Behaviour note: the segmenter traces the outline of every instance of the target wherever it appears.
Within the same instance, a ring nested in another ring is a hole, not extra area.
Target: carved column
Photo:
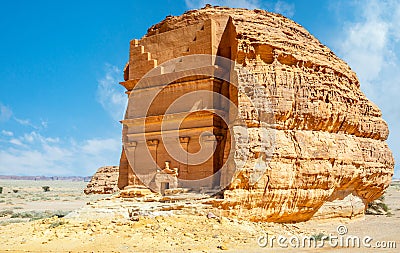
[[[136,176],[134,172],[135,166],[136,157],[135,156],[135,152],[137,144],[136,142],[127,142],[125,146],[129,154],[133,154],[133,163],[127,164],[131,166],[128,167],[128,185],[135,185],[139,182],[136,182],[137,180]]]
[[[223,160],[224,154],[224,143],[225,139],[223,135],[216,135],[216,148],[214,154],[214,170],[213,185],[214,189],[216,187],[218,188],[221,184],[221,175],[222,171],[220,171],[224,163],[224,158]]]
[[[179,168],[182,170],[178,172],[181,176],[183,174],[185,179],[185,177],[187,177],[188,172],[189,174],[188,165],[188,148],[190,137],[185,137],[181,136],[183,137],[179,137],[179,140],[181,145],[186,152],[186,158],[185,163],[182,167],[184,168]]]
[[[155,170],[156,172],[158,168],[157,163],[158,163],[157,150],[159,142],[159,140],[155,139],[151,140],[146,140],[147,146],[154,160],[155,164]]]
[[[212,171],[204,171],[202,176],[203,178],[206,176],[210,176],[212,175],[213,178],[212,183],[210,180],[209,185],[206,186],[210,188],[211,188],[214,186],[215,178],[215,169],[216,163],[215,158],[215,154],[217,146],[217,137],[214,135],[204,135],[206,136],[202,136],[202,141],[205,149],[210,149],[214,150],[214,154],[213,152],[211,159],[212,159]],[[208,175],[210,174],[211,172],[211,175]]]

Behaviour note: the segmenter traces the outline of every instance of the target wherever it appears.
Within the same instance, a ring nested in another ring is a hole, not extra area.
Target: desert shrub
[[[49,227],[50,228],[54,228],[64,224],[66,223],[62,221],[56,221],[52,223],[51,223]]]
[[[8,220],[0,221],[0,225],[3,226],[4,226],[15,223],[21,223],[26,221],[23,219],[6,219]]]
[[[0,211],[0,217],[5,217],[13,214],[13,211],[8,209],[6,210],[4,210]]]
[[[38,212],[32,211],[28,211],[26,212],[13,213],[11,217],[12,218],[32,218],[37,215],[38,215]]]
[[[2,194],[3,188],[4,187],[0,187],[0,194]]]
[[[58,210],[58,211],[53,212],[53,215],[51,216],[58,216],[56,217],[61,218],[65,216],[69,213],[71,212],[69,211]]]
[[[365,213],[367,214],[378,215],[386,215],[390,214],[390,209],[384,202],[385,199],[383,195],[381,197],[369,203],[368,202],[368,207]]]
[[[317,241],[321,241],[322,239],[327,240],[329,239],[329,236],[328,236],[323,233],[319,233],[319,234],[312,235],[311,238],[315,239]]]
[[[47,192],[50,191],[50,187],[48,186],[42,186],[42,189],[45,191],[43,192]]]
[[[16,213],[12,214],[11,218],[28,218],[31,220],[29,221],[35,220],[53,217],[55,216],[59,218],[63,217],[69,213],[68,211],[63,211],[59,210],[57,211],[47,211],[41,212],[35,211],[31,211]]]
[[[389,212],[389,207],[384,203],[382,203],[381,206],[384,211]]]

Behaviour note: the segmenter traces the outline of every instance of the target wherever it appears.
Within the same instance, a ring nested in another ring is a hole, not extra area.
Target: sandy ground
[[[20,180],[0,180],[0,187],[3,187],[2,194],[0,194],[0,210],[12,209],[19,212],[31,210],[63,210],[70,211],[84,206],[86,202],[95,200],[104,197],[104,195],[85,195],[83,192],[88,182],[79,181],[81,182],[67,181],[42,181]],[[43,186],[50,186],[50,191],[44,193]]]
[[[94,196],[86,197],[79,192],[83,186],[66,184],[67,185],[53,185],[54,197],[48,196],[49,200],[38,200],[31,203],[19,203],[20,199],[10,193],[3,193],[5,202],[0,207],[3,211],[13,207],[20,207],[14,211],[19,213],[31,210],[72,210],[81,204],[81,208],[61,218],[53,217],[31,221],[21,220],[17,223],[11,222],[10,216],[3,217],[0,229],[0,252],[221,252],[369,252],[400,252],[400,186],[390,186],[385,196],[385,201],[391,209],[392,215],[382,216],[367,215],[364,219],[350,220],[311,221],[293,224],[256,223],[224,218],[219,217],[215,211],[216,217],[208,217],[211,212],[200,203],[187,203],[182,207],[176,204],[143,202],[112,197],[98,200]],[[366,248],[363,244],[358,247],[333,247],[329,245],[329,241],[317,241],[317,245],[325,244],[324,248],[294,248],[286,241],[287,248],[283,248],[275,241],[273,247],[270,242],[266,247],[260,247],[258,242],[266,242],[260,239],[276,237],[296,238],[318,237],[318,235],[335,236],[341,237],[344,241],[348,238],[358,236],[362,240],[367,236],[373,238],[369,242],[372,248]],[[131,221],[128,217],[127,208],[139,208],[153,211],[139,213],[139,221]],[[378,241],[395,242],[397,248],[385,249],[374,247]],[[347,233],[339,236],[337,230],[338,226],[346,227]],[[25,188],[21,185],[20,192],[31,191],[38,186],[33,186]],[[57,191],[66,195],[57,200]],[[35,195],[44,195],[39,189]],[[64,203],[71,203],[69,209]],[[35,197],[31,194],[27,198]]]

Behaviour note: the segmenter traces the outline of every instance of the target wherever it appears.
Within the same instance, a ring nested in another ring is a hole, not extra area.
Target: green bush
[[[42,186],[42,189],[45,191],[43,192],[47,192],[50,191],[50,187],[48,186]]]
[[[6,220],[0,221],[0,225],[3,226],[4,226],[15,223],[21,223],[26,221],[22,219],[8,219]]]
[[[318,234],[310,236],[315,239],[317,241],[321,241],[322,239],[327,240],[329,239],[329,236],[328,236],[323,233],[320,233]]]
[[[11,210],[3,210],[1,211],[0,212],[0,217],[5,217],[13,214],[13,211]]]
[[[31,211],[17,213],[13,213],[11,217],[12,218],[28,218],[31,220],[29,221],[35,220],[53,217],[53,216],[57,216],[59,218],[63,217],[69,213],[68,211],[62,211],[58,210],[60,211],[47,211],[43,212]]]
[[[51,223],[49,227],[50,228],[54,228],[64,224],[66,224],[62,221],[56,221],[52,223]]]
[[[390,214],[390,209],[384,202],[385,199],[383,194],[381,197],[369,203],[368,202],[368,207],[366,211],[365,212],[366,214],[379,215],[386,215]]]
[[[11,217],[12,218],[32,218],[39,215],[39,213],[34,211],[29,211],[27,212],[13,213]]]

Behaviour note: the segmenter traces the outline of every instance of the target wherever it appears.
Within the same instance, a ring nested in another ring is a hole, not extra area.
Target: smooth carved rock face
[[[136,66],[134,61],[129,61],[129,68],[125,72],[126,86],[129,91],[133,88],[131,80],[139,78],[148,70],[172,58],[197,52],[192,48],[176,53],[163,52],[163,41],[151,42],[163,34],[177,33],[186,27],[201,26],[210,20],[215,21],[215,44],[221,48],[230,48],[229,52],[212,49],[204,52],[224,56],[234,61],[237,67],[243,67],[252,73],[267,95],[256,98],[253,104],[261,110],[267,100],[273,112],[275,125],[275,144],[271,159],[264,162],[261,177],[252,182],[253,167],[236,168],[236,173],[224,193],[224,200],[215,205],[223,210],[223,215],[256,221],[270,221],[285,222],[302,221],[313,218],[347,217],[351,218],[363,214],[367,203],[379,197],[390,183],[393,174],[394,160],[386,142],[389,133],[387,125],[381,117],[381,110],[361,93],[359,80],[350,67],[300,25],[280,15],[258,10],[233,9],[216,7],[190,11],[178,17],[169,17],[149,29],[145,37],[135,43],[143,46],[144,51],[149,52],[155,61],[147,65]],[[246,111],[246,102],[239,96],[237,101],[240,112],[247,122],[260,120],[257,116]],[[248,146],[234,145],[235,154],[246,154],[253,160],[258,159],[255,151]],[[238,90],[255,89],[238,73]],[[128,184],[128,168],[124,168],[124,174],[120,174],[120,188]],[[178,49],[180,43],[184,44],[185,35],[174,39],[174,47]],[[249,124],[248,129],[259,130],[257,126]],[[238,164],[240,158],[236,155],[234,163]],[[223,32],[228,30],[230,35],[224,37]],[[120,161],[126,165],[126,157]]]

